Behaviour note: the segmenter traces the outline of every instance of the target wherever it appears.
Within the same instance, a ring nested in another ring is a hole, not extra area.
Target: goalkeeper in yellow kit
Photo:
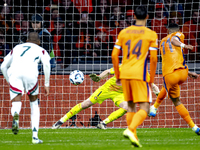
[[[97,103],[101,104],[104,100],[109,99],[110,99],[114,102],[117,107],[121,107],[119,109],[111,113],[108,117],[109,118],[104,119],[102,122],[98,123],[97,128],[102,129],[106,129],[106,124],[107,124],[119,118],[124,115],[127,111],[128,106],[126,101],[124,101],[124,96],[122,88],[122,86],[120,86],[116,85],[116,80],[115,76],[113,76],[100,87],[86,100],[76,105],[64,116],[52,126],[52,129],[57,129],[65,122],[73,116],[80,112],[81,111]],[[96,82],[98,82],[102,79],[106,78],[108,75],[113,74],[114,74],[114,69],[112,68],[104,71],[98,76],[95,74],[91,74],[89,75],[92,80]],[[153,89],[152,89],[155,94],[157,94],[159,93],[159,89],[158,88],[154,83],[152,86]]]

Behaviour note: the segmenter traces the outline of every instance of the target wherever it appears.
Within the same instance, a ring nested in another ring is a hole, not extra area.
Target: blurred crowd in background
[[[184,50],[186,60],[190,62],[198,62],[200,59],[200,10],[199,0],[142,0],[138,1],[130,0],[34,0],[20,0],[16,1],[12,0],[1,0],[0,5],[0,63],[2,62],[5,55],[15,46],[20,43],[26,42],[27,34],[32,31],[35,31],[39,33],[41,41],[41,46],[48,51],[52,59],[51,62],[53,68],[59,63],[60,68],[65,68],[72,64],[86,64],[111,63],[111,53],[118,34],[123,29],[129,26],[134,25],[135,21],[134,16],[134,9],[139,5],[147,6],[149,17],[147,21],[147,27],[157,32],[159,41],[167,35],[167,27],[169,23],[178,23],[181,31],[185,34],[185,43],[193,45],[194,47],[193,51]]]

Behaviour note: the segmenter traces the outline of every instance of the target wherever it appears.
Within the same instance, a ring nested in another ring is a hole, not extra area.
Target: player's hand
[[[157,97],[160,92],[159,88],[153,83],[151,83],[151,88],[153,92]]]
[[[185,45],[184,48],[186,49],[193,50],[194,47],[191,45]]]
[[[102,79],[100,77],[95,74],[90,74],[89,76],[94,82],[98,82]]]
[[[194,79],[196,79],[200,76],[194,72],[190,72],[189,71],[188,76]]]
[[[116,81],[116,85],[118,86],[122,86],[121,81],[122,80],[118,79]]]
[[[45,85],[45,96],[48,96],[49,94],[49,87],[46,87]]]

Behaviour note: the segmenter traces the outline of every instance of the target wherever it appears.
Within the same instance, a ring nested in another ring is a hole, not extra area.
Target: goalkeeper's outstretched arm
[[[104,79],[105,78],[109,75],[110,75],[110,69],[108,69],[104,71],[99,75],[100,79]]]
[[[102,79],[106,78],[110,73],[110,69],[106,69],[108,70],[103,71],[99,76],[95,74],[91,74],[89,75],[91,79],[95,82],[98,82]]]

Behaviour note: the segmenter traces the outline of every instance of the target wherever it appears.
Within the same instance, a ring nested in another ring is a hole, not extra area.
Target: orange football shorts
[[[151,91],[149,85],[150,84],[144,81],[133,79],[121,79],[125,101],[133,101],[134,103],[145,102],[152,102],[152,96]]]
[[[166,90],[168,93],[169,97],[174,98],[176,98],[180,96],[180,89],[179,85],[183,83],[187,80],[188,74],[188,68],[184,69],[178,69],[173,72],[174,73],[168,74],[164,77],[163,76],[164,82],[164,86]]]

